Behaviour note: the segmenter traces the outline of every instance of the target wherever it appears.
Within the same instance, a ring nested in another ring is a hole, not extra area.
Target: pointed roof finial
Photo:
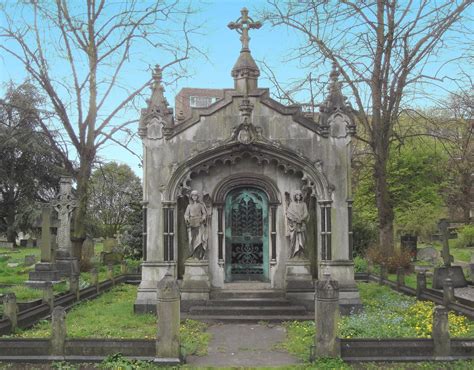
[[[254,21],[251,17],[248,16],[248,9],[244,7],[241,10],[241,17],[238,18],[236,22],[230,22],[227,27],[232,30],[236,30],[241,35],[240,39],[242,43],[242,51],[249,51],[249,44],[250,38],[248,33],[249,29],[258,29],[262,27],[262,23],[258,21]]]

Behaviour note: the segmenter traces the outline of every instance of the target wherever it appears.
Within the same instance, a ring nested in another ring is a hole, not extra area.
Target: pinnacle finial
[[[333,62],[332,65],[332,69],[330,73],[330,78],[333,82],[337,82],[340,74],[340,72],[338,68],[337,63]]]
[[[230,22],[227,27],[232,30],[236,30],[241,35],[240,39],[242,43],[242,51],[249,51],[249,44],[250,38],[248,33],[249,29],[259,29],[262,25],[262,23],[258,21],[254,21],[251,17],[248,16],[248,9],[244,7],[241,10],[241,17],[238,18],[236,22]]]
[[[161,84],[162,76],[162,71],[161,67],[157,64],[158,65],[155,65],[152,75],[154,81],[159,84],[160,82]]]

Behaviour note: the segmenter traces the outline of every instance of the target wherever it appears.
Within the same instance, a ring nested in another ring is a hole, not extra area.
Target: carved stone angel
[[[202,201],[200,201],[198,192],[194,189],[190,194],[190,199],[184,215],[188,233],[188,238],[190,258],[201,260],[205,258],[208,242],[208,223],[210,216],[210,211]],[[210,203],[209,198],[208,201]]]
[[[293,198],[289,204],[286,213],[288,230],[290,253],[290,258],[300,257],[304,257],[304,252],[306,241],[306,224],[309,220],[309,214],[307,206],[303,199],[302,191],[298,190],[293,193]]]

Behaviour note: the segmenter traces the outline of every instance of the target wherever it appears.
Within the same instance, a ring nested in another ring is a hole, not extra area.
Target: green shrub
[[[359,256],[355,256],[354,259],[354,268],[355,272],[367,272],[368,270],[368,264],[367,260]]]
[[[458,238],[456,242],[457,243],[454,243],[456,248],[461,248],[474,247],[474,225],[466,225],[464,226],[458,230]]]

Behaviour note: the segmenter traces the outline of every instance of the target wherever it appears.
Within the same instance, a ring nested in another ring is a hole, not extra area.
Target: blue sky
[[[241,44],[237,32],[228,29],[227,24],[231,21],[235,21],[240,15],[241,8],[245,6],[249,9],[249,15],[257,20],[256,9],[260,9],[266,2],[262,0],[245,1],[237,0],[204,0],[193,5],[201,10],[192,18],[193,24],[204,24],[199,34],[194,39],[194,43],[205,53],[206,57],[198,56],[188,61],[190,76],[179,80],[174,84],[166,87],[166,94],[169,101],[174,106],[174,96],[182,87],[225,88],[231,88],[233,84],[231,70],[239,54]],[[273,28],[268,24],[264,24],[260,30],[251,30],[251,37],[250,46],[252,54],[257,61],[264,60],[271,66],[278,79],[284,84],[304,76],[296,61],[288,62],[282,60],[287,60],[292,48],[297,46],[302,40],[300,35],[283,27]],[[156,64],[162,64],[166,62],[151,48],[150,50],[141,50],[136,58],[136,69],[129,73],[124,81],[131,86],[138,86],[145,82],[150,75],[148,68]],[[130,154],[125,150],[114,144],[107,144],[99,154],[104,160],[113,160],[129,164],[137,174],[141,176],[138,159]],[[0,83],[12,80],[17,83],[21,82],[26,75],[21,65],[5,55],[0,55]],[[137,141],[131,145],[132,150],[141,155],[141,143]],[[259,83],[260,87],[272,87],[262,74]],[[127,118],[138,118],[140,111],[127,111]],[[449,56],[449,49],[446,55],[440,56],[440,62]],[[451,69],[456,72],[455,67],[446,65],[447,70]],[[132,66],[135,61],[132,55]],[[322,95],[318,100],[323,100]],[[6,3],[10,0],[2,0]],[[165,73],[165,82],[167,77]]]

